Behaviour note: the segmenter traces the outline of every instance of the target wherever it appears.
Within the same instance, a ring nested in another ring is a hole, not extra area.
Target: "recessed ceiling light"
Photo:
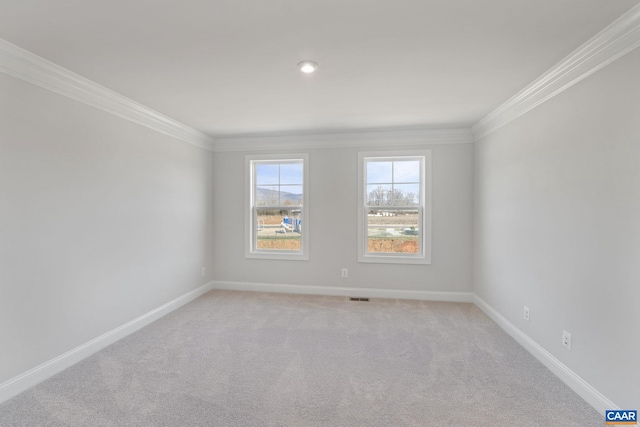
[[[310,61],[306,60],[308,61],[303,61],[298,64],[298,68],[299,68],[301,72],[308,74],[313,73],[318,68],[318,64],[316,62]]]

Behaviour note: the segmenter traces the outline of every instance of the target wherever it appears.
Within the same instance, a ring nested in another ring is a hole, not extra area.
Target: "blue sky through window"
[[[279,185],[279,164],[263,163],[257,163],[255,167],[256,175],[256,184],[261,186],[264,185]]]
[[[420,162],[417,160],[401,161],[371,161],[367,162],[367,184],[386,183],[415,183],[420,181]]]
[[[374,205],[415,205],[419,204],[420,196],[420,160],[381,160],[366,161],[366,187],[368,202]]]
[[[256,166],[256,184],[259,186],[296,185],[303,185],[303,167],[302,163],[258,163]]]
[[[259,162],[255,163],[256,201],[257,205],[280,205],[287,204],[296,205],[301,205],[303,190],[303,165],[302,161],[294,161],[270,162]]]

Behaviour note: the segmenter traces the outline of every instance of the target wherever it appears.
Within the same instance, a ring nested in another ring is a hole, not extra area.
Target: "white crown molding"
[[[533,82],[471,127],[475,140],[479,140],[558,94],[626,54],[640,46],[640,4],[638,4],[593,37]]]
[[[267,292],[295,294],[337,296],[367,298],[404,299],[471,303],[473,300],[473,294],[469,292],[432,291],[381,289],[325,286],[296,285],[229,281],[213,281],[213,289],[244,291]]]
[[[213,150],[221,152],[290,149],[334,148],[355,147],[386,148],[392,147],[421,148],[428,145],[441,144],[473,143],[473,136],[470,130],[464,128],[442,129],[390,128],[382,129],[365,129],[347,132],[336,132],[296,134],[271,134],[216,138]]]
[[[619,407],[583,379],[517,327],[503,316],[496,310],[477,295],[473,295],[473,303],[479,308],[530,353],[595,409],[604,416],[606,410],[620,409]]]
[[[157,112],[100,85],[4,40],[0,38],[0,72],[4,73],[91,106],[188,143],[210,150],[212,146],[212,138],[205,134]]]
[[[213,288],[213,282],[209,282],[129,322],[114,329],[75,348],[24,373],[12,379],[0,384],[0,404],[86,358],[106,347],[148,325],[160,318],[199,297]]]

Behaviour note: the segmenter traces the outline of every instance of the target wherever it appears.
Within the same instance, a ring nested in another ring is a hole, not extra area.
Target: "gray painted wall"
[[[636,50],[477,143],[475,159],[474,291],[479,296],[599,391],[623,408],[636,409],[640,400],[640,319],[637,312],[640,299],[640,95],[640,50]],[[561,347],[561,332],[564,328],[572,334],[572,352]],[[522,313],[524,304],[531,308],[531,323],[525,323]]]
[[[214,279],[227,281],[324,286],[362,287],[399,290],[454,291],[470,292],[472,288],[471,278],[472,194],[473,144],[440,144],[431,146],[433,159],[433,226],[432,265],[369,264],[357,262],[357,189],[358,151],[380,150],[374,147],[352,148],[327,148],[306,150],[309,154],[310,188],[310,261],[280,261],[244,259],[245,222],[244,211],[245,179],[244,159],[246,152],[214,153],[214,190],[216,202],[214,209]],[[349,268],[349,278],[340,278],[341,267]]]
[[[22,81],[0,73],[0,379],[1,383],[123,324],[211,280],[211,276],[201,278],[201,267],[212,269],[211,236],[213,182],[211,153]]]

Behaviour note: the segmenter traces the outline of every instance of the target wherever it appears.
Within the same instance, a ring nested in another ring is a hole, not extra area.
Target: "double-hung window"
[[[359,154],[359,178],[358,231],[359,236],[358,259],[361,262],[430,264],[431,257],[431,150],[416,151],[372,152]]]
[[[248,181],[246,199],[245,215],[247,226],[247,232],[245,254],[248,258],[284,259],[289,260],[308,260],[309,230],[308,225],[308,154],[296,154],[294,155],[266,155],[246,156],[246,172]]]

